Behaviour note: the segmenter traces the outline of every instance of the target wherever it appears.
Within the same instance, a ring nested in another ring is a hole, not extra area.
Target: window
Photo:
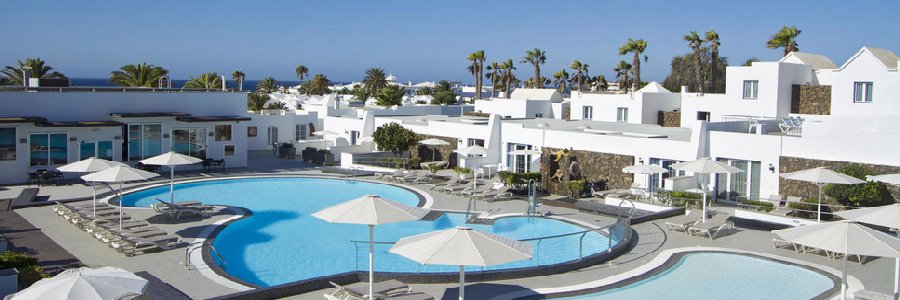
[[[349,130],[350,144],[351,145],[356,145],[360,137],[360,133],[359,131],[351,130],[350,132]]]
[[[709,122],[710,120],[710,112],[702,111],[698,111],[697,114],[697,120],[700,120]]]
[[[305,124],[297,124],[295,128],[295,140],[299,141],[300,140],[306,140],[307,138],[307,132],[306,130],[307,128]]]
[[[672,177],[683,176],[686,174],[684,171],[677,171],[670,167],[674,164],[682,161],[656,158],[650,158],[650,164],[661,166],[669,171],[666,173],[658,174],[654,174],[650,175],[651,185],[654,190],[660,188],[665,188],[665,179]]]
[[[201,159],[206,159],[207,139],[207,132],[206,128],[184,128],[180,129],[172,129],[172,147],[174,152],[187,155]]]
[[[589,120],[593,118],[593,107],[591,106],[583,106],[583,115],[582,119]]]
[[[215,141],[231,141],[232,139],[232,125],[215,125]]]
[[[507,164],[510,168],[512,172],[517,173],[524,173],[530,171],[531,161],[531,155],[517,155],[507,154]],[[533,146],[523,144],[507,143],[507,153],[516,150],[531,150]]]
[[[235,145],[225,145],[224,148],[224,156],[228,157],[236,155],[235,154]]]
[[[738,160],[723,158],[719,158],[716,160],[725,163],[742,170],[743,172],[731,174],[720,174],[716,175],[716,184],[715,188],[718,199],[724,199],[734,201],[739,197],[755,200],[759,199],[761,170],[761,162],[757,161]]]
[[[758,88],[759,82],[756,80],[745,80],[743,83],[743,99],[757,99],[758,97]]]
[[[541,113],[536,113],[535,116],[535,118],[542,118],[543,116],[543,114]]]
[[[257,137],[258,131],[257,133],[258,129],[256,126],[248,126],[247,129],[247,137]]]
[[[484,147],[485,143],[486,142],[482,139],[480,139],[468,138],[467,142],[467,146],[472,146],[477,145],[483,147]]]
[[[86,159],[92,157],[108,160],[113,160],[112,153],[112,141],[82,141],[79,147],[79,159],[81,160]]]
[[[273,126],[269,126],[267,132],[268,138],[267,140],[269,145],[274,145],[278,143],[278,127]]]
[[[68,163],[67,154],[68,156],[67,142],[68,138],[66,133],[40,133],[40,134],[30,134],[30,165],[34,166],[53,165],[60,165]]]
[[[872,103],[872,94],[873,82],[854,82],[854,103]]]
[[[617,108],[617,122],[628,122],[628,108],[624,107],[621,107]]]
[[[0,161],[12,161],[16,160],[16,128],[0,128]]]
[[[140,160],[162,154],[162,128],[160,124],[135,124],[133,125],[128,125],[128,160]]]

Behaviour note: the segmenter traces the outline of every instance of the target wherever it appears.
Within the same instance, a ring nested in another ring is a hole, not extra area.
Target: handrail
[[[221,268],[226,270],[227,266],[227,262],[217,249],[208,241],[202,241],[198,242],[194,242],[188,245],[185,250],[185,266],[189,271],[193,265],[190,262],[190,255],[194,250],[201,249],[203,245],[207,245],[211,248],[211,253],[215,255],[221,263]],[[199,247],[193,247],[198,244],[202,245]]]

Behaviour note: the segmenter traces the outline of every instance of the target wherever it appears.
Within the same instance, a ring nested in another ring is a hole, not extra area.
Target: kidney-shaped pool
[[[197,200],[210,204],[245,207],[254,213],[250,216],[230,224],[217,235],[213,244],[227,262],[225,271],[232,276],[259,286],[270,286],[351,271],[367,270],[368,230],[363,225],[331,224],[311,216],[315,212],[329,206],[366,195],[376,195],[409,205],[419,205],[420,196],[409,190],[391,185],[349,180],[303,177],[256,177],[249,178],[214,180],[180,184],[174,186],[177,200]],[[403,237],[462,225],[520,240],[563,235],[583,231],[583,227],[555,219],[518,217],[499,218],[491,225],[465,224],[465,215],[448,213],[433,220],[390,224],[377,226],[375,232],[375,241],[394,242]],[[490,267],[483,270],[506,269],[555,264],[577,260],[580,255],[589,255],[606,251],[612,243],[604,234],[589,232],[582,238],[581,234],[545,239],[538,245],[532,242],[537,259]],[[420,273],[457,272],[459,267],[447,266],[424,266],[388,252],[389,244],[378,244],[375,250],[375,271]],[[148,207],[157,201],[153,198],[168,199],[169,186],[161,186],[124,195],[124,206]]]

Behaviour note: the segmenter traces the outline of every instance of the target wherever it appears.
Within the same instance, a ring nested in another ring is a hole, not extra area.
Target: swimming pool
[[[812,270],[803,267],[754,256],[731,253],[715,252],[699,252],[685,254],[669,268],[659,273],[623,286],[589,294],[558,299],[765,299],[769,300],[788,299],[812,299],[835,287],[835,282],[829,277]]]
[[[230,224],[217,235],[214,245],[227,262],[226,271],[229,275],[259,286],[270,286],[312,278],[359,270],[367,270],[367,243],[357,244],[351,241],[368,241],[368,229],[363,225],[330,224],[309,215],[323,208],[361,196],[372,194],[410,205],[418,205],[419,195],[406,189],[390,185],[357,181],[305,177],[277,178],[268,177],[216,180],[175,185],[176,200],[199,200],[205,203],[245,207],[252,211],[253,215]],[[526,239],[567,234],[586,230],[580,226],[553,219],[517,217],[498,218],[492,225],[466,224],[466,226],[516,239]],[[539,247],[533,244],[536,259],[485,268],[491,270],[554,264],[577,260],[579,255],[580,234],[543,240]],[[431,231],[451,228],[464,224],[465,216],[461,214],[447,213],[433,220],[380,225],[375,228],[375,241],[393,242],[403,237]],[[458,267],[446,266],[424,266],[388,252],[390,244],[378,244],[376,248],[375,265],[376,271],[425,273],[446,272],[458,272]],[[124,195],[123,203],[127,206],[146,207],[157,202],[152,198],[168,199],[168,185]],[[589,232],[584,239],[583,256],[605,252],[611,244],[606,236],[595,232]],[[470,271],[479,271],[483,268],[469,268]]]

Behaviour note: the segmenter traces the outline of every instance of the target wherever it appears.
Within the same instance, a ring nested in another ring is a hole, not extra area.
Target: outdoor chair
[[[158,198],[154,198],[159,202],[152,205],[152,208],[157,212],[164,215],[170,219],[181,219],[182,216],[186,214],[191,215],[195,215],[203,217],[207,217],[211,216],[214,210],[214,206],[204,205],[180,205],[167,202]]]
[[[337,299],[363,299],[367,298],[369,292],[368,283],[359,283],[343,286],[330,282],[336,289],[329,295],[337,297]],[[372,287],[374,294],[385,296],[388,296],[384,298],[391,298],[390,295],[402,295],[412,292],[412,289],[406,284],[397,280],[387,280],[385,281],[375,282]]]
[[[727,220],[730,216],[728,214],[720,213],[715,215],[710,219],[706,222],[698,222],[691,226],[687,228],[687,233],[691,235],[698,234],[706,234],[710,239],[714,239],[723,229],[733,228],[733,223]]]
[[[180,242],[180,237],[169,235],[161,236],[148,238],[132,237],[124,237],[120,240],[113,241],[110,243],[113,248],[123,253],[127,256],[134,256],[138,250],[143,251],[156,248],[163,250],[169,250],[175,248]]]
[[[702,220],[702,214],[701,210],[695,210],[691,210],[688,214],[677,217],[674,219],[665,223],[668,231],[677,230],[683,231],[687,232],[687,228],[696,223]]]
[[[476,194],[476,199],[487,200],[485,201],[491,202],[502,198],[511,199],[513,194],[509,191],[510,187],[503,185],[498,188],[489,190],[482,193]]]
[[[486,185],[480,185],[474,188],[470,186],[462,190],[457,192],[458,195],[463,196],[472,196],[490,191],[492,189],[490,186]]]
[[[774,237],[772,241],[775,248],[785,248],[792,247],[794,251],[799,252],[804,252],[803,249],[804,246],[790,242],[781,239],[775,238]]]
[[[449,185],[453,185],[459,183],[459,178],[455,176],[449,180],[443,183],[429,184],[431,190],[432,189],[433,190],[442,188]]]

